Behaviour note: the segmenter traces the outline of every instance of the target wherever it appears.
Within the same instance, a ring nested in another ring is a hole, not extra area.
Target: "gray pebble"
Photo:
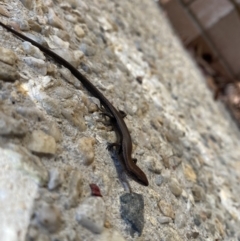
[[[202,225],[201,224],[201,218],[199,214],[197,214],[195,215],[193,220],[195,225],[198,226]]]
[[[82,43],[80,46],[80,50],[87,56],[94,56],[96,53],[96,48],[93,47],[85,43]]]
[[[53,190],[60,186],[62,182],[64,177],[63,178],[63,173],[61,172],[57,169],[52,169],[49,174],[49,178],[48,187],[49,190]]]
[[[47,74],[47,66],[44,60],[35,58],[33,57],[24,57],[23,59],[26,63],[28,65],[33,69],[40,74],[44,76]]]
[[[184,228],[186,225],[188,219],[187,216],[182,208],[180,208],[175,214],[175,218],[174,222],[177,227],[180,228]]]
[[[205,194],[204,190],[201,186],[197,185],[194,185],[192,189],[192,191],[195,202],[203,201],[205,198]]]
[[[17,18],[16,22],[20,23],[19,24],[20,29],[23,31],[29,31],[30,29],[28,22],[28,21],[21,19],[19,22]]]
[[[75,93],[71,90],[66,88],[67,87],[57,86],[53,91],[51,88],[51,94],[52,96],[56,96],[56,98],[67,99],[71,98],[72,96],[73,98],[73,93]]]
[[[164,181],[164,179],[161,175],[157,175],[155,179],[155,182],[157,186],[161,186]]]
[[[63,69],[62,67],[59,71],[64,79],[78,89],[82,88],[81,87],[81,82],[71,74],[70,70],[67,70],[69,69],[63,67]]]
[[[46,110],[47,113],[55,117],[59,117],[61,116],[60,111],[60,107],[59,109],[60,104],[57,100],[52,98],[45,95],[46,96],[41,96],[40,99],[41,99],[41,103],[42,107]]]
[[[54,49],[54,52],[63,58],[67,61],[71,63],[75,68],[77,68],[81,62],[81,60],[83,56],[82,52],[78,50],[73,52],[74,51],[66,50],[68,49],[64,49],[60,48],[62,49]]]
[[[164,224],[172,222],[172,219],[170,217],[160,216],[162,217],[158,217],[157,219],[160,224]]]
[[[38,48],[34,46],[30,43],[26,41],[25,41],[22,43],[23,47],[24,51],[25,49],[26,54],[28,54],[35,58],[44,60],[46,59],[44,55],[39,49],[40,48]]]
[[[129,229],[131,235],[134,235],[135,232],[139,233],[139,235],[141,235],[144,225],[144,203],[143,196],[139,194],[135,193],[127,193],[120,196],[121,208],[121,216],[129,226],[130,231]]]

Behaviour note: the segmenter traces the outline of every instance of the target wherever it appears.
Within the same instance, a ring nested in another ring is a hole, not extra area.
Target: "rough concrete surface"
[[[146,0],[118,1],[96,0],[91,1],[71,0],[66,1],[38,0],[32,1],[2,0],[0,4],[0,20],[52,50],[69,61],[83,74],[113,103],[116,108],[126,113],[125,121],[130,131],[133,143],[133,156],[138,159],[137,164],[145,173],[149,181],[149,186],[142,186],[126,175],[116,157],[116,151],[109,152],[106,148],[108,143],[115,141],[115,135],[111,128],[101,122],[104,118],[98,109],[99,100],[91,95],[69,71],[28,43],[23,41],[4,29],[0,28],[0,221],[0,236],[2,241],[97,240],[137,240],[141,241],[204,240],[239,240],[240,210],[239,186],[240,166],[239,131],[221,103],[214,101],[201,74],[181,45],[171,29],[164,13],[154,1]]]

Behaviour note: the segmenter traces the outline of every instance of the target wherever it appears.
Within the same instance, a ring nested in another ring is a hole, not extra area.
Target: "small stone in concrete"
[[[180,196],[182,192],[182,188],[177,180],[178,179],[172,178],[169,183],[168,186],[169,184],[169,188],[173,194],[177,197],[178,197]]]
[[[127,194],[123,194],[120,198],[121,206],[121,216],[129,226],[131,235],[134,235],[135,232],[139,233],[141,236],[144,225],[144,203],[143,196],[139,194],[135,193],[125,193]]]
[[[32,133],[28,142],[28,149],[36,153],[47,154],[55,154],[56,152],[57,146],[56,148],[56,143],[53,137],[46,134],[43,131],[39,130],[34,130]]]

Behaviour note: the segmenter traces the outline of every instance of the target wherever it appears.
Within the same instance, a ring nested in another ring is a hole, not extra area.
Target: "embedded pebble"
[[[16,68],[2,62],[0,62],[0,79],[4,81],[11,82],[13,82],[19,79],[20,76],[16,69]]]
[[[178,179],[172,178],[171,179],[169,183],[168,182],[169,188],[173,194],[177,197],[178,197],[180,196],[182,192],[182,188],[178,181],[176,180]]]
[[[174,142],[178,142],[180,140],[178,139],[184,136],[184,132],[178,129],[175,128],[177,127],[170,125],[171,126],[167,125],[167,129],[165,129],[165,136],[170,143]],[[165,122],[164,125],[166,124]]]
[[[8,149],[1,149],[1,150],[4,154],[5,155],[9,157],[9,161],[10,161],[15,165],[16,169],[19,169],[25,173],[30,176],[41,186],[45,185],[47,183],[48,179],[48,173],[46,169],[41,162],[41,160],[37,157],[28,152],[28,150],[23,147],[18,146],[13,144],[11,144],[6,148]]]
[[[38,50],[40,49],[34,46],[30,43],[26,41],[25,40],[22,44],[23,46],[24,51],[25,49],[26,54],[28,54],[35,58],[45,60],[46,58],[42,52],[43,51]]]
[[[30,10],[33,8],[33,4],[32,0],[20,0],[25,7]]]
[[[170,180],[170,176],[171,174],[169,170],[170,169],[163,169],[161,175],[164,182],[166,182]]]
[[[28,141],[28,149],[36,153],[43,154],[55,154],[56,152],[57,146],[55,140],[52,136],[47,135],[47,134],[40,130],[34,130],[31,134],[31,135]]]
[[[56,47],[57,45],[57,48],[64,49],[68,50],[69,48],[69,42],[67,41],[63,41],[62,39],[55,35],[52,35],[50,38],[52,42],[53,42]],[[47,41],[49,44],[51,43],[47,40]]]
[[[193,166],[191,166],[188,164],[184,164],[183,166],[184,174],[187,180],[194,182],[196,182],[197,176],[195,172],[192,167]]]
[[[84,53],[83,52],[79,50],[74,50],[76,51],[73,51],[74,58],[77,62],[78,60],[77,64],[81,64],[80,63],[84,56]]]
[[[125,221],[128,226],[131,236],[132,234],[133,236],[136,231],[140,236],[144,227],[144,200],[142,195],[135,193],[127,193],[120,196],[121,212],[121,216]]]
[[[79,111],[74,110],[70,109],[62,109],[61,114],[62,112],[62,116],[63,116],[74,126],[78,128],[78,130],[82,132],[86,130],[87,127],[86,126],[85,121],[83,117],[83,114]]]
[[[162,164],[161,164],[160,160],[157,160],[156,158],[149,156],[146,157],[146,162],[148,169],[149,170],[153,172],[153,173],[160,174],[163,168]]]
[[[28,24],[28,21],[24,20],[19,20],[21,21],[16,20],[16,22],[20,22],[19,23],[20,30],[24,31],[28,31],[30,28]]]
[[[200,186],[199,185],[195,185],[192,187],[192,191],[195,202],[203,201],[205,198],[205,193],[204,189]]]
[[[49,8],[48,13],[48,23],[52,26],[57,28],[64,29],[64,27],[65,23],[56,15],[53,9]]]
[[[61,116],[61,112],[59,107],[60,105],[57,100],[47,96],[48,95],[42,95],[42,96],[38,94],[36,97],[38,97],[41,102],[42,107],[46,110],[47,113],[55,117],[59,117]]]
[[[185,212],[184,211],[186,210],[178,209],[175,214],[175,217],[174,222],[178,228],[184,228],[186,226],[187,222],[187,216]]]
[[[69,192],[68,197],[68,198],[67,202],[65,206],[69,209],[70,208],[76,207],[78,205],[79,201],[82,192],[83,186],[83,182],[81,173],[78,171],[73,171],[70,176],[68,191]]]
[[[170,217],[160,216],[162,217],[158,217],[157,219],[160,224],[164,224],[172,222],[172,219]]]
[[[80,139],[78,143],[78,147],[80,152],[80,156],[79,158],[82,162],[83,164],[88,166],[89,165],[94,161],[94,148],[93,148],[96,141],[94,138],[90,138],[84,137]]]
[[[96,53],[96,48],[93,47],[88,44],[84,43],[82,43],[79,48],[80,48],[81,51],[87,56],[94,56]]]
[[[0,14],[6,17],[10,17],[11,15],[9,11],[4,7],[0,5]]]
[[[78,17],[76,16],[72,16],[74,15],[67,14],[65,17],[66,20],[72,23],[77,23],[78,21]]]
[[[49,176],[48,189],[52,191],[53,190],[57,188],[62,184],[64,177],[63,178],[63,173],[57,169],[52,169],[51,171],[50,169]]]
[[[61,227],[62,222],[61,217],[62,215],[60,210],[55,205],[51,205],[44,203],[39,209],[36,213],[36,218],[39,224],[50,232],[50,233],[54,233],[58,231]]]
[[[24,57],[23,59],[26,63],[28,65],[38,73],[45,76],[47,73],[47,66],[44,60],[35,58],[33,57]]]
[[[161,200],[158,204],[158,206],[163,214],[166,216],[171,218],[174,219],[175,215],[174,211],[171,204],[168,203],[163,200]]]
[[[57,95],[55,96],[62,99],[68,99],[72,98],[74,93],[73,92],[72,90],[68,89],[65,87],[65,88],[61,86],[59,86],[55,88],[53,92],[51,89],[51,94],[53,95]]]
[[[62,68],[59,70],[64,79],[75,86],[77,89],[81,88],[81,83],[78,79],[74,77],[70,71],[71,70],[67,70],[69,69],[62,67],[64,68]]]
[[[103,199],[100,197],[89,197],[83,201],[78,207],[76,211],[76,219],[82,226],[86,228],[90,231],[94,233],[98,234],[102,233],[104,226],[106,208]]]
[[[81,51],[78,50],[77,53],[80,53],[76,55],[74,54],[76,53],[70,50],[64,49],[60,49],[60,48],[58,49],[54,49],[54,52],[63,58],[70,63],[76,68],[78,67],[81,61],[81,57],[79,57],[81,52]]]
[[[18,58],[16,54],[11,50],[6,48],[0,47],[0,61],[6,63],[4,64],[13,65],[17,62]]]
[[[163,184],[164,180],[164,179],[161,175],[157,175],[155,181],[156,185],[158,185],[159,186]]]
[[[79,38],[83,38],[85,36],[85,32],[84,31],[80,25],[75,25],[74,30],[74,31]]]
[[[34,22],[31,18],[30,20],[29,18],[28,23],[31,29],[32,30],[36,32],[39,32],[39,34],[42,30],[41,24],[40,26],[35,20]]]
[[[42,76],[40,77],[41,81],[41,86],[43,90],[46,90],[54,86],[55,84],[55,83],[51,77],[49,76]]]
[[[22,136],[26,134],[27,132],[27,128],[23,120],[17,120],[11,117],[4,114],[5,113],[0,112],[0,117],[1,115],[0,122],[0,135],[7,135]]]
[[[99,17],[98,20],[101,25],[101,28],[105,31],[111,31],[113,28],[111,24],[109,22],[105,17]]]

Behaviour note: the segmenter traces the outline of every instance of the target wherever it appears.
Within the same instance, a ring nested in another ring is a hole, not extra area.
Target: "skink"
[[[148,186],[148,180],[145,174],[136,164],[136,160],[131,157],[132,153],[132,142],[130,134],[128,129],[123,119],[122,115],[109,101],[91,82],[74,67],[68,62],[60,56],[55,53],[49,49],[45,47],[24,35],[16,31],[10,27],[0,22],[0,25],[17,36],[24,40],[29,42],[38,48],[46,54],[51,57],[66,68],[70,70],[70,71],[83,85],[93,96],[99,99],[102,106],[104,107],[111,117],[111,121],[114,125],[114,126],[120,137],[120,144],[112,144],[115,145],[119,145],[119,155],[123,160],[125,168],[128,174],[136,181],[144,186]]]

